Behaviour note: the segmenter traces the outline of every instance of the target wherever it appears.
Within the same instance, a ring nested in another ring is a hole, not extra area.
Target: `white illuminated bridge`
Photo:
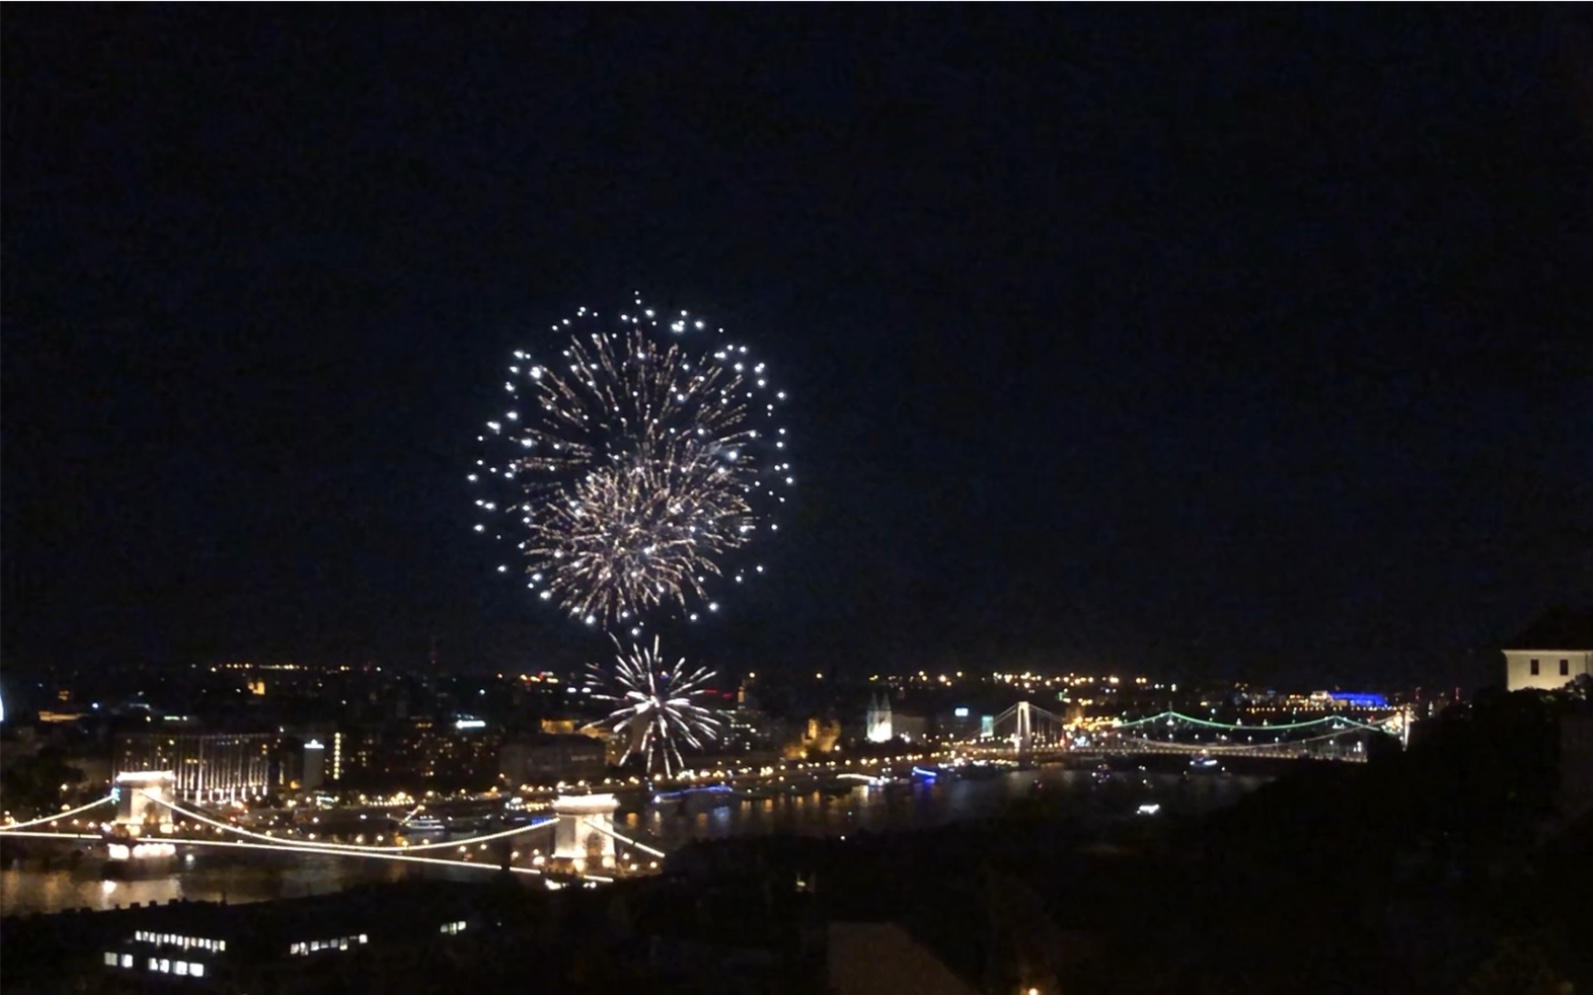
[[[112,860],[144,859],[171,856],[181,846],[309,854],[496,871],[546,877],[553,881],[572,876],[595,882],[610,882],[612,873],[624,871],[620,857],[623,848],[662,860],[664,852],[615,832],[611,817],[618,805],[613,795],[563,796],[553,803],[553,815],[521,826],[473,837],[438,842],[373,845],[320,841],[261,833],[224,822],[170,800],[160,783],[163,771],[119,775],[113,793],[87,804],[41,818],[0,826],[0,837],[89,840],[105,843]],[[485,850],[488,844],[551,829],[555,837],[550,855],[533,867],[458,859],[447,854]],[[110,817],[93,832],[75,831],[74,818],[103,809]],[[177,831],[172,817],[180,816],[212,831],[213,836]]]

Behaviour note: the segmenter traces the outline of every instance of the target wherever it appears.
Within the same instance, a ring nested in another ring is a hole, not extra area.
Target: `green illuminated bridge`
[[[1170,710],[1133,720],[1103,723],[1093,728],[1070,727],[1060,716],[1027,702],[1020,702],[994,718],[994,736],[1020,755],[1071,753],[1157,754],[1246,756],[1285,759],[1331,759],[1359,762],[1366,760],[1366,742],[1372,735],[1389,735],[1404,744],[1408,738],[1409,718],[1402,710],[1372,721],[1334,714],[1294,722],[1227,723]]]

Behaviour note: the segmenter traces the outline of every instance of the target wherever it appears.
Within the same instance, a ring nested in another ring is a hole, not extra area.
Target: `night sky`
[[[1557,8],[615,8],[8,7],[4,34],[3,665],[99,668],[241,659],[421,663],[435,633],[444,663],[461,669],[579,662],[604,644],[494,572],[499,552],[475,536],[468,473],[479,424],[495,412],[510,349],[548,347],[542,329],[578,306],[648,299],[706,314],[755,342],[791,390],[799,505],[758,584],[675,645],[718,667],[848,671],[1043,666],[1308,684],[1481,683],[1499,664],[1489,650],[1550,603],[1593,601],[1593,34]]]

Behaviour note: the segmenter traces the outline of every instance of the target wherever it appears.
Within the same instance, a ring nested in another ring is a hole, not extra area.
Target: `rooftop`
[[[1507,649],[1540,649],[1544,650],[1593,649],[1593,609],[1573,609],[1563,606],[1554,606],[1544,613],[1535,622],[1506,645]]]

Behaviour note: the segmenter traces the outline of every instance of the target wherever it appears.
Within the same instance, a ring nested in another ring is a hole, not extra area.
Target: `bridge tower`
[[[1021,702],[1016,706],[1014,738],[1019,754],[1027,754],[1031,751],[1033,732],[1033,718],[1030,703],[1026,700]]]
[[[613,833],[613,815],[619,805],[613,794],[586,795],[560,796],[553,804],[553,811],[557,819],[554,829],[555,840],[551,863],[555,869],[572,871],[576,873],[614,867],[616,859],[615,844]]]
[[[173,813],[166,803],[172,799],[175,783],[175,774],[171,771],[134,771],[118,773],[113,784],[112,797],[117,807],[115,825],[131,836],[141,836],[147,832],[170,833],[173,827]]]

